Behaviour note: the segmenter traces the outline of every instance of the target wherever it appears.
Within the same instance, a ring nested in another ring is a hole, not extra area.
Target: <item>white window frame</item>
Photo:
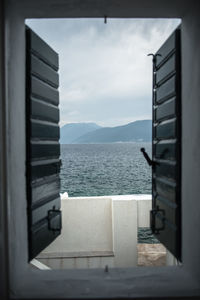
[[[200,295],[200,253],[199,236],[200,220],[198,211],[200,207],[198,194],[200,178],[200,161],[198,148],[199,140],[199,122],[200,102],[197,98],[200,93],[200,75],[199,70],[200,60],[198,45],[199,12],[198,1],[190,0],[186,5],[184,1],[176,0],[169,3],[159,0],[138,0],[134,1],[122,0],[95,0],[91,1],[85,0],[62,1],[54,0],[45,1],[35,0],[11,0],[6,2],[5,31],[5,67],[3,71],[5,76],[4,91],[5,97],[1,97],[1,104],[4,108],[5,123],[1,126],[3,130],[0,134],[2,138],[6,139],[5,148],[7,153],[1,153],[0,160],[5,162],[4,174],[0,173],[0,183],[5,184],[5,172],[7,180],[6,187],[1,199],[6,208],[8,220],[7,226],[8,230],[4,229],[4,238],[8,237],[9,241],[8,245],[9,251],[8,259],[9,267],[9,297],[14,298],[48,299],[94,298],[132,298],[176,297],[177,296],[188,297]],[[146,18],[150,17],[175,18],[182,18],[182,115],[183,130],[182,147],[182,185],[183,263],[182,267],[152,267],[121,269],[112,269],[107,273],[100,269],[92,270],[36,270],[28,263],[27,208],[26,196],[25,139],[25,23],[25,18],[88,17],[104,17],[104,14],[108,17],[134,17]],[[193,153],[197,153],[195,162],[192,158]],[[189,143],[192,133],[195,138]]]

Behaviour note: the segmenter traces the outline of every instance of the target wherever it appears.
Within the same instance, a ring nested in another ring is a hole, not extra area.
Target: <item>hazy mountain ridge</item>
[[[83,123],[67,124],[61,128],[61,144],[68,143],[77,144],[100,143],[105,143],[128,142],[143,141],[147,142],[151,141],[152,137],[152,120],[141,120],[139,121],[132,122],[125,125],[113,127],[101,127],[94,123]],[[70,133],[70,138],[66,135]],[[81,129],[83,125],[84,130]],[[76,134],[76,129],[78,131]],[[86,131],[83,133],[81,132]]]
[[[102,127],[100,126],[95,123],[69,123],[71,124],[67,124],[62,127],[61,126],[60,135],[60,143],[63,144],[70,144],[75,142],[73,141],[86,134]]]

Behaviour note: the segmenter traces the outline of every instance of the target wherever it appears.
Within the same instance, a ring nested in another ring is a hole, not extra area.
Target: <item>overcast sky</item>
[[[94,122],[103,126],[113,126],[122,125],[136,120],[147,119],[151,119],[152,77],[152,59],[146,54],[156,52],[167,38],[179,24],[181,20],[173,19],[108,19],[105,25],[103,19],[39,19],[37,20],[27,20],[27,24],[55,50],[59,53],[60,94],[61,126],[67,123],[82,122]]]

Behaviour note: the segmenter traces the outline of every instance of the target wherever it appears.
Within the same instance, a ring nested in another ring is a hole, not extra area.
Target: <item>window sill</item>
[[[86,299],[84,298],[97,299],[143,299],[169,297],[189,297],[196,297],[200,295],[200,289],[199,282],[195,281],[193,276],[186,270],[182,267],[139,267],[135,268],[121,268],[109,269],[106,273],[104,269],[83,270],[85,269],[71,270],[38,270],[31,268],[26,272],[22,274],[18,274],[15,284],[15,293],[11,296],[17,297],[21,299],[25,298],[38,299]]]
[[[37,259],[52,258],[77,258],[94,257],[112,257],[114,256],[114,252],[112,251],[80,251],[78,252],[63,252],[59,253],[55,252],[49,253],[42,253],[37,256]]]

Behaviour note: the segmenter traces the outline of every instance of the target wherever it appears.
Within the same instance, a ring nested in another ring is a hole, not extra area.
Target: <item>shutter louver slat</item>
[[[29,28],[26,26],[26,37],[27,41],[26,54],[27,58],[26,75],[27,79],[26,88],[27,126],[27,188],[28,210],[29,244],[29,261],[36,256],[54,240],[61,233],[60,188],[60,180],[59,176],[60,168],[60,148],[59,139],[60,135],[59,124],[59,111],[58,76],[58,54],[50,47]]]
[[[173,98],[168,101],[164,102],[163,104],[158,106],[155,110],[155,115],[156,113],[155,117],[157,121],[160,121],[166,118],[168,119],[170,115],[171,117],[175,116],[175,98]]]
[[[159,162],[156,160],[157,163],[155,167],[155,171],[157,175],[157,176],[161,177],[165,177],[170,179],[175,180],[176,172],[176,165],[174,164],[170,164],[166,162],[164,163]]]
[[[58,174],[51,176],[49,176],[45,178],[43,178],[43,180],[39,182],[34,182],[32,185],[32,205],[34,205],[43,200],[44,199],[49,198],[53,195],[58,195],[60,192],[60,180]]]
[[[36,34],[32,31],[29,39],[31,47],[30,50],[31,54],[32,53],[37,57],[42,60],[53,69],[56,71],[58,71],[58,66],[59,68],[58,61],[58,56],[56,52],[43,40]]]
[[[164,139],[175,138],[176,128],[176,120],[174,119],[172,120],[168,120],[161,123],[157,125],[155,129],[156,129],[156,138],[159,139]]]
[[[171,202],[175,202],[176,200],[176,184],[175,184],[171,182],[166,180],[167,179],[162,179],[158,177],[159,178],[154,179],[154,188],[156,192],[155,194],[156,194],[170,201]],[[154,196],[154,193],[153,194]],[[155,197],[154,198],[155,200]]]
[[[48,103],[43,102],[43,101],[32,98],[31,100],[31,104],[32,116],[34,119],[50,121],[48,122],[54,122],[57,124],[59,121],[59,109],[56,107]]]
[[[59,143],[55,142],[56,143],[51,143],[49,140],[46,144],[42,143],[44,141],[33,141],[31,144],[31,149],[32,149],[31,153],[32,157],[31,155],[32,160],[37,159],[48,159],[49,157],[56,158],[60,156],[60,147]]]
[[[31,84],[32,96],[36,98],[41,99],[50,103],[57,105],[59,104],[59,95],[57,90],[43,81],[37,78],[32,76],[31,79]]]
[[[34,55],[31,55],[31,74],[55,88],[58,88],[59,82],[58,77],[58,73]]]
[[[162,159],[171,160],[175,160],[175,158],[176,152],[175,154],[176,146],[176,140],[163,140],[165,141],[161,141],[155,145],[155,158]]]
[[[172,77],[166,81],[161,85],[157,88],[156,93],[156,100],[159,104],[160,103],[170,98],[175,95],[176,80],[176,76],[174,76]]]
[[[153,97],[153,138],[152,155],[153,159],[152,176],[152,199],[151,226],[152,230],[156,236],[177,259],[181,261],[181,170],[181,78],[180,37],[180,28],[178,28],[168,39],[157,52],[154,57],[156,57],[153,63],[154,72]]]
[[[164,81],[170,76],[174,73],[175,67],[175,53],[173,56],[169,58],[162,67],[162,68],[159,69],[156,74],[156,81],[157,85],[160,85],[162,80],[163,81]]]
[[[32,172],[31,173],[31,178],[32,180],[36,180],[44,177],[59,173],[60,171],[60,160],[58,159],[52,159],[51,161],[47,161],[45,160],[44,162],[42,161],[41,160],[36,163],[35,161],[30,164]]]
[[[31,137],[38,140],[38,139],[43,140],[59,140],[60,134],[59,126],[54,124],[52,124],[42,121],[35,120],[31,120]]]
[[[163,45],[162,47],[156,52],[160,54],[160,56],[157,56],[156,63],[156,68],[158,68],[167,60],[171,53],[173,53],[176,47],[176,38],[175,34],[172,34]]]

